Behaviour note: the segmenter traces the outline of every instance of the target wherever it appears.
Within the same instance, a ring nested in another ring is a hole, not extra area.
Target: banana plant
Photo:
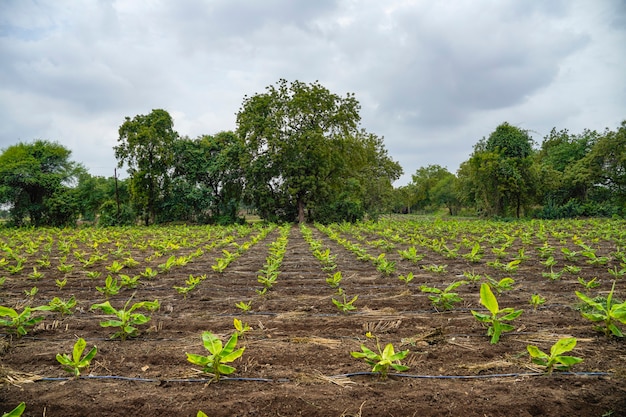
[[[191,353],[186,353],[188,362],[202,367],[203,372],[212,374],[215,382],[219,382],[221,375],[228,375],[235,372],[236,368],[225,364],[233,362],[244,354],[245,347],[235,350],[239,336],[234,332],[224,346],[222,342],[217,336],[207,331],[202,333],[202,339],[204,347],[211,353],[205,356]]]
[[[437,288],[423,285],[419,288],[422,292],[434,294],[427,296],[435,308],[445,310],[451,310],[454,308],[454,304],[462,301],[462,298],[456,293],[452,291],[462,285],[467,284],[467,281],[456,281],[447,286],[444,290]]]
[[[111,339],[120,338],[123,342],[128,337],[134,337],[138,335],[138,330],[136,326],[142,325],[150,321],[150,317],[143,314],[133,312],[139,309],[145,309],[151,311],[158,309],[159,305],[158,299],[152,302],[148,301],[137,302],[128,308],[133,298],[132,296],[120,310],[113,308],[109,301],[98,304],[94,304],[89,308],[92,310],[100,309],[104,314],[113,315],[118,319],[104,321],[100,323],[100,327],[116,327],[120,329],[110,337]]]
[[[378,372],[381,380],[385,380],[387,378],[390,367],[399,372],[401,372],[410,369],[408,366],[402,365],[400,361],[406,357],[410,350],[401,351],[396,353],[393,344],[389,343],[382,350],[377,335],[376,338],[377,353],[368,348],[363,344],[361,344],[361,352],[355,351],[350,353],[352,357],[359,359],[364,359],[366,363],[372,367],[372,372]],[[373,336],[368,332],[366,336],[371,339]]]
[[[518,317],[524,311],[511,308],[500,309],[497,300],[488,283],[482,283],[480,290],[480,303],[488,309],[490,314],[479,313],[475,311],[471,311],[472,315],[480,322],[488,326],[487,336],[491,336],[491,344],[496,344],[499,340],[502,332],[514,330],[514,326],[502,322],[511,321]]]
[[[21,417],[24,412],[26,408],[26,403],[22,402],[12,410],[6,413],[2,413],[2,417]]]
[[[626,324],[626,302],[618,303],[613,303],[613,296],[616,282],[614,280],[612,288],[604,302],[597,301],[580,292],[576,291],[575,294],[593,310],[589,312],[580,311],[583,317],[595,323],[602,323],[602,325],[593,327],[597,330],[603,332],[608,338],[611,334],[617,337],[623,337],[623,333],[617,324],[619,323]]]
[[[26,306],[20,313],[10,307],[0,306],[0,327],[7,327],[19,337],[23,336],[27,334],[27,328],[32,327],[43,320],[44,316],[32,316],[32,312],[42,310],[42,308],[38,307],[33,308]]]
[[[86,342],[83,338],[79,338],[74,345],[71,356],[68,354],[57,354],[56,359],[63,367],[67,371],[73,373],[75,378],[79,378],[81,370],[89,367],[93,358],[94,358],[97,353],[97,347],[95,346],[83,357],[83,353],[86,347]]]
[[[567,371],[575,364],[582,362],[582,358],[564,355],[561,354],[573,350],[577,342],[577,338],[560,338],[550,349],[550,354],[545,353],[536,346],[528,344],[527,349],[531,357],[532,362],[545,368],[545,372],[549,374],[555,369],[559,371]]]

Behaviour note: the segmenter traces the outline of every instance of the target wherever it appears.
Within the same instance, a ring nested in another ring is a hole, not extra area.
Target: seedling
[[[470,282],[475,282],[480,281],[481,277],[482,278],[480,274],[476,274],[472,271],[465,271],[464,273],[463,271],[463,276]]]
[[[81,370],[89,367],[92,359],[94,358],[97,353],[97,347],[95,346],[83,357],[83,353],[86,347],[86,342],[83,338],[79,338],[76,342],[73,347],[72,355],[66,354],[57,354],[56,357],[57,361],[61,364],[66,371],[73,373],[75,378],[79,378]]]
[[[161,272],[168,272],[172,269],[171,268],[175,266],[176,262],[176,257],[173,255],[169,257],[165,263],[159,265],[158,267]]]
[[[113,261],[112,265],[104,267],[112,274],[114,274],[119,272],[124,268],[124,264],[119,262],[116,260],[114,261]]]
[[[405,250],[399,250],[398,253],[402,258],[414,263],[416,263],[423,259],[424,255],[418,254],[416,248],[414,247],[410,247]]]
[[[612,300],[615,286],[614,280],[612,288],[604,302],[597,301],[577,291],[575,293],[579,298],[593,309],[592,312],[581,312],[583,317],[593,322],[603,323],[603,326],[594,326],[596,330],[604,332],[607,337],[612,334],[617,337],[623,337],[623,333],[616,323],[621,323],[626,324],[626,302],[614,304]]]
[[[414,278],[414,276],[413,272],[409,272],[406,276],[404,275],[399,275],[399,277],[398,278],[406,284],[408,285]]]
[[[26,295],[32,300],[38,292],[38,288],[36,286],[34,287],[33,287],[29,290],[24,290],[25,295]]]
[[[488,327],[487,335],[492,337],[491,338],[490,344],[496,344],[499,340],[502,332],[512,331],[515,327],[502,321],[511,321],[518,317],[524,310],[516,310],[513,308],[508,308],[500,309],[497,300],[488,283],[482,283],[480,290],[480,303],[487,308],[491,314],[487,314],[479,313],[475,311],[471,311],[472,315],[480,322],[484,324],[486,323]]]
[[[326,282],[333,288],[338,288],[342,279],[342,275],[341,271],[336,271],[333,275],[329,276],[326,278]]]
[[[499,296],[503,291],[508,291],[512,290],[515,282],[512,278],[508,277],[503,278],[498,281],[494,279],[487,275],[485,277],[489,283],[489,284],[493,286]]]
[[[549,256],[546,260],[541,262],[541,264],[545,266],[547,268],[551,268],[557,264],[557,262],[553,256]]]
[[[565,259],[572,262],[575,262],[580,254],[580,253],[571,250],[565,247],[561,247],[561,251],[564,255]]]
[[[15,310],[8,307],[0,306],[0,323],[0,327],[8,327],[10,331],[12,331],[19,337],[23,336],[27,334],[27,328],[32,327],[44,319],[42,316],[31,317],[32,312],[41,309],[37,308],[25,307],[20,314]],[[7,317],[6,319],[1,317]]]
[[[461,256],[464,258],[473,263],[477,263],[483,258],[482,249],[478,242],[475,242],[472,248],[471,252],[470,252]]]
[[[342,292],[343,300],[343,302],[334,298],[333,296],[332,301],[333,303],[341,312],[346,313],[350,311],[356,310],[356,307],[352,304],[358,299],[358,295],[356,295],[349,301],[347,301],[346,293]]]
[[[532,294],[530,300],[530,304],[533,308],[536,311],[539,306],[545,303],[546,299],[538,294]]]
[[[140,275],[136,275],[132,277],[128,275],[122,274],[119,275],[120,281],[120,285],[121,287],[125,287],[133,289],[137,287],[138,283],[139,283]]]
[[[36,267],[33,267],[33,272],[29,274],[29,278],[36,280],[42,279],[45,274],[39,271],[38,271]]]
[[[105,280],[105,287],[100,287],[96,286],[96,290],[104,294],[106,299],[109,299],[110,295],[117,295],[122,287],[118,282],[116,278],[115,279],[109,274]]]
[[[617,266],[614,266],[613,269],[609,268],[608,271],[615,279],[620,278],[626,275],[626,267],[620,269],[619,270]]]
[[[462,298],[452,291],[462,285],[467,284],[467,281],[455,281],[443,290],[433,287],[421,286],[420,289],[423,292],[436,294],[427,296],[431,301],[435,309],[450,310],[454,309],[454,304],[462,301]]]
[[[99,309],[104,313],[117,316],[117,320],[108,320],[100,323],[101,327],[117,327],[120,329],[109,338],[114,339],[120,337],[123,342],[128,336],[133,337],[138,335],[138,329],[134,326],[143,325],[149,321],[151,318],[140,313],[134,313],[134,311],[143,308],[147,310],[153,310],[158,308],[159,304],[157,300],[153,302],[146,301],[134,303],[129,309],[133,296],[126,303],[124,307],[118,310],[111,306],[109,301],[91,306],[90,310]]]
[[[238,337],[242,337],[245,332],[252,330],[252,329],[247,323],[243,323],[240,319],[234,318],[233,324],[235,329],[238,336]]]
[[[422,268],[431,272],[437,273],[441,274],[446,272],[447,270],[447,265],[440,265],[433,264],[429,265],[423,265]]]
[[[96,279],[100,277],[101,276],[101,272],[99,271],[90,271],[86,273],[86,276],[90,279]]]
[[[588,281],[581,277],[578,277],[578,282],[587,290],[589,290],[598,287],[600,284],[599,280],[598,282],[596,277]]]
[[[63,315],[68,315],[72,314],[71,309],[75,307],[77,303],[73,295],[66,302],[57,297],[55,297],[50,301],[48,305],[37,307],[38,310],[46,311],[59,312]]]
[[[249,312],[251,310],[252,300],[251,300],[247,303],[246,303],[243,301],[241,301],[235,304],[235,306],[245,313]]]
[[[396,262],[389,261],[385,258],[386,254],[382,252],[374,261],[377,271],[381,272],[382,274],[387,276],[393,273],[395,269]]]
[[[26,406],[24,402],[22,402],[11,411],[7,413],[3,413],[2,417],[21,417],[23,413],[25,410]]]
[[[576,274],[580,272],[581,271],[581,267],[576,266],[572,265],[566,265],[563,270],[564,271],[572,274]]]
[[[155,277],[158,273],[159,272],[155,270],[151,270],[153,269],[149,267],[145,267],[147,268],[142,272],[139,274],[144,278],[151,278]]]
[[[72,264],[63,264],[58,265],[57,268],[59,271],[65,274],[70,273],[73,269],[74,265]]]
[[[553,281],[558,280],[559,280],[562,275],[564,271],[565,270],[558,271],[554,271],[551,267],[550,272],[542,272],[542,276],[546,278],[548,278]]]
[[[55,282],[56,286],[60,289],[63,289],[67,284],[67,278],[63,278],[65,279],[56,279]]]
[[[224,346],[221,341],[217,336],[207,331],[202,333],[202,339],[204,347],[210,352],[210,355],[204,356],[191,353],[186,353],[188,361],[203,368],[203,372],[213,374],[213,380],[217,383],[222,375],[229,375],[236,371],[235,368],[226,364],[232,362],[241,357],[246,347],[235,350],[238,337],[237,333],[233,333]]]
[[[528,345],[527,349],[531,357],[532,362],[545,368],[545,372],[549,374],[555,369],[559,371],[567,371],[575,364],[582,362],[584,359],[576,357],[563,355],[561,354],[573,350],[577,343],[577,339],[572,337],[573,338],[563,338],[557,341],[550,349],[550,353],[549,355],[540,350],[537,346],[532,345]]]
[[[362,352],[351,352],[351,356],[358,359],[364,359],[366,363],[372,367],[372,372],[378,372],[381,380],[385,380],[387,378],[390,367],[399,372],[401,372],[410,369],[409,367],[401,364],[401,360],[405,358],[410,350],[406,350],[396,353],[393,345],[389,343],[382,350],[377,336],[375,336],[376,342],[377,352],[372,351],[363,344],[361,344],[361,348]],[[368,332],[366,336],[369,338],[375,337]]]

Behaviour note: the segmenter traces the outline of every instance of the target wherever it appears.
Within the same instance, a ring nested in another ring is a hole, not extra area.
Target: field
[[[387,219],[376,223],[301,227],[258,224],[233,227],[170,227],[58,230],[0,230],[0,305],[21,312],[29,306],[55,305],[52,311],[31,311],[32,316],[44,319],[26,328],[21,338],[12,327],[0,327],[0,414],[26,402],[25,416],[195,416],[200,409],[209,416],[562,416],[626,416],[626,353],[624,340],[594,328],[597,324],[581,316],[585,305],[575,292],[605,302],[614,282],[613,304],[626,298],[626,221],[589,220],[505,222],[422,219],[404,221]],[[202,332],[211,332],[225,341],[235,332],[234,319],[251,327],[239,337],[237,347],[246,347],[241,357],[228,364],[237,369],[217,382],[202,367],[188,362],[186,354],[209,355],[202,342]],[[524,310],[494,344],[485,327],[471,312],[488,313],[480,297],[482,283],[488,283],[501,309]],[[120,329],[99,324],[115,318],[104,309],[90,308],[107,300],[117,311],[138,302],[158,300],[158,309],[135,309],[151,319],[126,338],[110,338]],[[584,359],[569,370],[547,373],[542,366],[532,363],[526,346],[535,345],[546,353],[558,340],[575,336],[578,345],[566,354]],[[391,342],[396,352],[409,350],[401,362],[410,368],[400,373],[392,369],[385,380],[363,360],[351,356],[364,345],[375,352],[377,340],[382,348]],[[99,351],[77,380],[55,360],[58,353],[70,353],[79,336]],[[432,302],[438,291],[458,281],[465,281],[449,291],[449,304]]]

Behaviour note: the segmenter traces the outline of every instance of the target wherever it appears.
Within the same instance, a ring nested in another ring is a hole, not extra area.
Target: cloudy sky
[[[538,143],[554,127],[578,133],[585,129],[615,129],[626,116],[626,1],[620,0],[241,0],[0,0],[0,149],[39,138],[57,141],[72,150],[72,159],[85,165],[93,175],[112,176],[116,163],[112,148],[117,142],[117,130],[127,116],[147,114],[154,108],[165,108],[173,117],[177,132],[191,137],[236,129],[235,116],[245,96],[260,93],[280,79],[318,82],[340,96],[353,91],[362,106],[362,128],[383,137],[390,156],[401,164],[406,173],[395,185],[406,184],[418,168],[436,163],[454,172],[470,155],[473,145],[505,121],[530,131]]]

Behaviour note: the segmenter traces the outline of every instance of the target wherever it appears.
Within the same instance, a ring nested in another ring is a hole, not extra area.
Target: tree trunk
[[[304,223],[305,221],[304,203],[302,199],[300,198],[299,198],[297,203],[298,209],[298,223]]]

